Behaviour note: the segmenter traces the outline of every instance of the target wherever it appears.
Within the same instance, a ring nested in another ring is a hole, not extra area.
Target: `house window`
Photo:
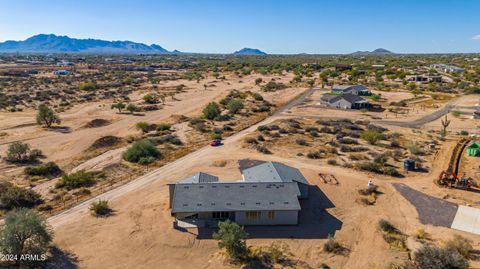
[[[225,211],[221,212],[212,212],[212,218],[215,219],[227,219],[229,216],[229,212]]]
[[[268,211],[268,219],[272,220],[275,219],[275,211]]]
[[[248,220],[256,220],[260,219],[261,215],[261,212],[259,211],[248,211],[250,212],[246,212],[246,216]]]

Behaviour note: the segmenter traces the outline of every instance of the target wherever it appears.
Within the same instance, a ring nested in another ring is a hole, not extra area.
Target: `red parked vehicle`
[[[222,141],[220,139],[216,139],[211,141],[210,142],[209,144],[214,147],[222,145]]]

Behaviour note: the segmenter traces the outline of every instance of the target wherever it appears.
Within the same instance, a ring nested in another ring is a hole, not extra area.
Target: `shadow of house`
[[[248,226],[244,227],[245,231],[249,234],[248,238],[252,239],[257,238],[287,238],[310,239],[324,239],[328,238],[328,235],[334,235],[337,230],[341,229],[343,223],[338,219],[326,211],[325,209],[335,207],[331,200],[315,185],[309,187],[309,199],[300,201],[301,209],[298,216],[299,220],[297,225],[262,226]],[[217,230],[212,228],[197,228],[197,239],[212,239],[213,233]]]

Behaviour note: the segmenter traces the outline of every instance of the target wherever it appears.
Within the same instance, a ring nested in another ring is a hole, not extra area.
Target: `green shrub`
[[[328,234],[328,239],[326,243],[324,244],[323,249],[325,251],[329,253],[341,254],[342,253],[344,249],[342,246],[333,236],[329,235]]]
[[[106,216],[110,215],[112,211],[108,204],[108,201],[106,200],[100,200],[97,202],[93,202],[90,207],[90,210],[94,216],[98,217],[102,216]]]
[[[54,177],[55,177],[61,174],[62,174],[63,171],[59,168],[57,164],[53,162],[48,162],[48,163],[40,165],[33,167],[26,167],[24,171],[26,175],[31,176]]]
[[[461,269],[465,269],[469,268],[468,260],[463,256],[455,249],[441,248],[435,246],[425,245],[416,251],[414,255],[414,259],[416,264],[419,268],[438,269],[450,268]]]
[[[170,130],[172,126],[171,125],[171,124],[162,123],[157,126],[157,131],[166,131]]]
[[[96,172],[84,171],[83,170],[78,172],[63,175],[56,184],[56,188],[60,188],[73,189],[83,187],[87,187],[92,185],[96,182],[95,178]]]
[[[0,199],[1,207],[5,209],[10,209],[23,207],[30,208],[42,203],[43,201],[38,193],[31,189],[16,186],[11,183],[7,182],[2,182],[0,185]]]
[[[258,101],[262,101],[264,100],[263,96],[258,93],[253,93],[253,95],[252,95],[255,100]]]
[[[216,117],[220,115],[220,109],[217,103],[213,102],[211,102],[202,110],[204,117],[210,120],[212,120],[216,118]]]
[[[81,84],[79,88],[82,91],[91,91],[96,89],[96,85],[92,82],[86,82],[82,84]]]
[[[363,131],[360,137],[365,140],[372,145],[374,145],[379,141],[383,139],[384,139],[384,135],[381,133],[375,130],[369,130],[371,129]]]
[[[55,124],[59,124],[62,122],[61,121],[57,114],[50,108],[45,104],[41,104],[38,108],[38,112],[36,117],[36,121],[38,125],[43,125],[47,127],[47,128],[51,127],[51,125]]]
[[[219,230],[213,234],[213,238],[218,241],[219,248],[225,248],[225,249],[232,260],[238,261],[246,258],[248,250],[246,244],[246,239],[248,235],[243,229],[243,228],[236,223],[229,220],[218,223]]]
[[[142,133],[146,133],[150,131],[151,127],[149,126],[151,125],[146,122],[137,122],[135,125],[135,127],[136,129],[141,131]]]
[[[139,162],[141,158],[146,158],[151,157],[157,159],[161,156],[160,152],[158,150],[150,140],[145,139],[136,142],[123,153],[123,159],[127,161],[137,163]]]
[[[227,107],[230,113],[235,114],[243,108],[244,106],[242,101],[237,99],[233,99],[228,102]]]
[[[7,150],[7,153],[5,159],[6,161],[14,163],[19,163],[36,161],[38,158],[42,156],[42,154],[40,150],[31,150],[29,145],[25,143],[18,141],[10,144]]]

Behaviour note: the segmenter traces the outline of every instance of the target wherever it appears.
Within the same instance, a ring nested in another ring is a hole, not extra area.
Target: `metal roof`
[[[227,211],[250,211],[273,210],[301,210],[298,198],[300,194],[297,183],[291,182],[271,183],[263,182],[237,182],[231,183],[220,182],[216,183],[176,183],[174,193],[172,204],[172,213],[210,212]]]
[[[219,180],[219,178],[215,176],[206,173],[200,172],[185,178],[178,182],[181,183],[203,183],[218,182]]]
[[[308,182],[298,169],[276,162],[268,162],[243,170],[242,173],[245,181],[248,182],[296,182],[308,185]]]

